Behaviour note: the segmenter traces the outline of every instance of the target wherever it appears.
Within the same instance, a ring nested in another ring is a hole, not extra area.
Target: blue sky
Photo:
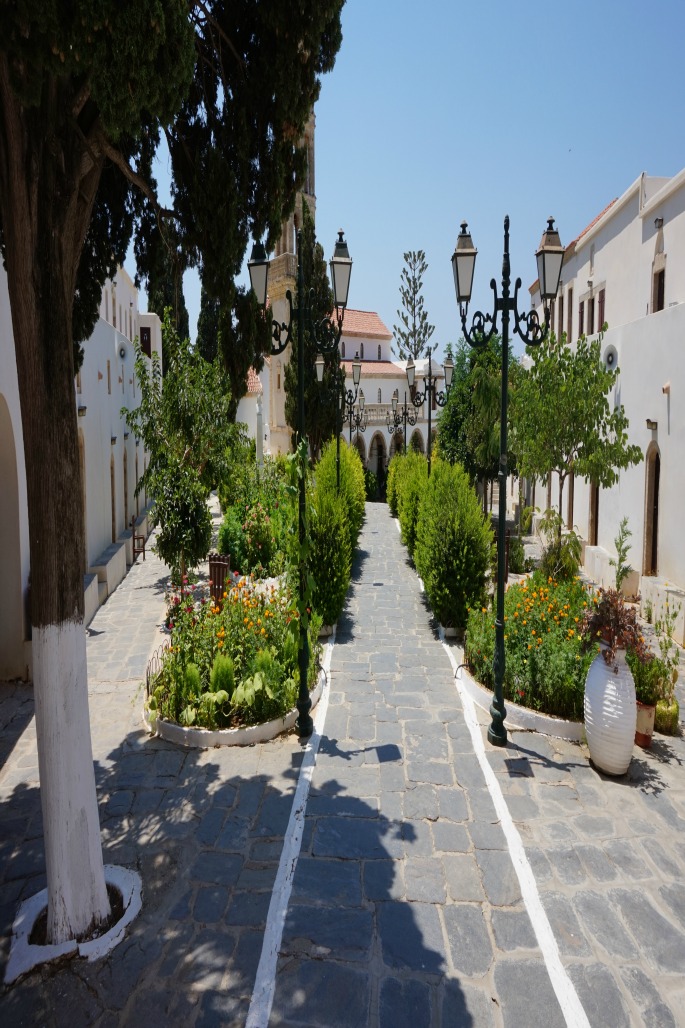
[[[672,176],[685,166],[685,62],[682,57],[685,15],[681,0],[654,0],[650,5],[628,0],[576,0],[561,6],[545,0],[491,0],[487,3],[458,0],[347,0],[342,14],[343,44],[332,73],[324,77],[316,115],[317,236],[329,259],[338,228],[344,228],[353,264],[349,303],[353,308],[376,311],[391,331],[396,322],[404,251],[424,249],[429,266],[423,282],[425,302],[439,352],[461,335],[450,262],[461,220],[467,219],[477,251],[473,306],[491,307],[490,278],[501,278],[504,215],[509,213],[512,279],[523,278],[522,306],[528,307],[528,287],[536,277],[534,254],[549,216],[554,215],[563,243],[568,244],[615,197],[620,196],[641,173]],[[198,276],[189,273],[184,284],[193,337],[199,308]]]

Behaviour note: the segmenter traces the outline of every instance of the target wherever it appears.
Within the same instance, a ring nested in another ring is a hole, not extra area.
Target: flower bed
[[[535,571],[531,578],[509,587],[505,595],[505,675],[503,685],[504,696],[508,701],[563,718],[582,721],[585,677],[596,651],[582,652],[581,625],[585,612],[596,600],[595,594],[588,592],[578,578],[560,583]],[[468,669],[478,681],[492,689],[495,630],[495,613],[490,607],[483,607],[478,610],[470,609],[468,617],[465,656]]]
[[[282,717],[294,707],[299,689],[298,647],[299,635],[299,616],[294,599],[285,585],[258,583],[253,578],[233,576],[233,584],[217,603],[212,600],[205,589],[186,585],[170,597],[168,623],[171,633],[170,646],[162,653],[160,669],[149,680],[147,705],[150,716],[187,727],[191,726],[215,730],[257,724]],[[321,648],[317,638],[322,619],[312,614],[309,627],[310,657],[308,687],[312,688],[316,682],[318,658]]]

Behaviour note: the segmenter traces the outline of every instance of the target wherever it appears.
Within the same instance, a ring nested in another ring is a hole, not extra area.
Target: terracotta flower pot
[[[634,740],[635,744],[643,748],[649,748],[651,745],[654,728],[656,709],[656,705],[645,704],[637,700],[637,707],[636,730]]]

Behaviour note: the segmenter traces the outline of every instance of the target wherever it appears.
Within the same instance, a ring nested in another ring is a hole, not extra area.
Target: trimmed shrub
[[[315,584],[313,591],[313,607],[321,616],[325,625],[333,625],[341,614],[350,581],[352,560],[352,548],[347,514],[344,499],[317,487],[312,498],[312,516],[310,520],[311,556],[310,564]]]
[[[428,480],[426,459],[422,454],[411,451],[401,457],[397,458],[398,462],[396,473],[397,511],[401,529],[402,540],[413,558],[414,554],[416,532],[416,526],[421,498],[425,491]]]
[[[341,440],[340,445],[340,494],[347,511],[352,550],[355,549],[364,519],[366,494],[363,467],[358,451]],[[326,444],[314,472],[316,490],[336,495],[336,443],[334,438]]]
[[[463,467],[436,460],[433,465],[431,477],[423,487],[423,494],[418,513],[414,557],[417,570],[422,579],[431,607],[442,625],[462,628],[466,626],[469,607],[482,604],[485,593],[486,575],[490,565],[493,543],[493,536],[488,517],[483,515],[478,498]]]
[[[386,486],[386,499],[391,513],[396,518],[398,513],[397,505],[398,501],[397,482],[397,473],[399,466],[401,455],[395,454],[389,462]]]

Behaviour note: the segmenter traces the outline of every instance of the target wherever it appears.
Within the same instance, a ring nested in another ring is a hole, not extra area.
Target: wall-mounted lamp
[[[663,228],[663,220],[665,220],[661,217],[657,217],[654,222],[655,226],[656,229],[659,230]]]
[[[77,409],[78,417],[85,417],[87,410],[87,406],[83,405],[79,405]]]
[[[111,445],[115,445],[117,441],[117,437],[118,436],[114,435],[112,436],[111,437]]]
[[[646,419],[646,425],[647,429],[653,431],[657,430],[657,421],[650,419]]]
[[[129,437],[129,432],[124,432],[124,440],[127,440]]]
[[[592,289],[593,285],[593,281],[592,279],[588,279],[587,281],[587,285],[589,289]]]
[[[670,394],[671,386],[670,380],[663,385],[662,389],[662,393],[665,394]]]

